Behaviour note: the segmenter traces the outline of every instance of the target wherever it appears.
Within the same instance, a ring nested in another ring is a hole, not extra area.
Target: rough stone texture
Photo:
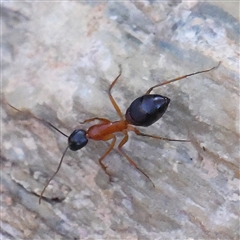
[[[1,104],[2,141],[1,146],[1,239],[192,239],[239,239],[239,70],[239,3],[216,3],[192,1],[173,1],[103,2],[88,1],[84,2],[2,2],[2,91],[4,98]],[[34,116],[51,122],[68,135],[77,127],[83,128],[79,122],[87,118],[99,116],[115,120],[119,119],[107,96],[107,89],[119,71],[118,64],[122,65],[123,73],[112,93],[123,112],[135,98],[142,95],[150,87],[162,81],[217,65],[218,61],[222,62],[218,69],[177,82],[153,91],[171,98],[169,109],[160,121],[141,131],[178,139],[191,139],[191,143],[169,142],[140,137],[131,134],[125,150],[149,176],[156,185],[154,189],[146,177],[133,168],[117,150],[113,150],[104,161],[114,178],[114,182],[110,184],[106,175],[99,165],[98,159],[108,147],[108,143],[91,141],[87,146],[78,152],[67,152],[61,169],[45,192],[42,204],[38,205],[38,197],[47,180],[55,171],[67,143],[66,138],[42,122],[37,120]],[[7,106],[6,101],[24,112],[18,112]]]

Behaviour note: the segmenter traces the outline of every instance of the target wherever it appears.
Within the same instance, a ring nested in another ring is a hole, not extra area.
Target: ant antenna
[[[45,123],[53,128],[64,136],[68,138],[68,135],[67,135],[61,131],[59,129],[49,122],[43,119],[37,118],[39,117],[33,116],[31,113],[31,117],[37,120]],[[13,106],[9,103],[7,102],[8,105],[15,110],[19,112],[24,112],[20,110]],[[28,113],[30,113],[29,110]]]
[[[43,189],[40,195],[39,200],[39,204],[41,204],[41,200],[46,189],[50,182],[55,176],[58,172],[60,168],[63,161],[63,159],[69,147],[68,145],[64,151],[58,166],[56,171],[55,172],[50,178]],[[56,129],[57,131],[61,132],[60,130]],[[55,130],[55,127],[54,128]]]
[[[39,205],[41,202],[41,200],[45,191],[50,182],[55,176],[58,172],[61,166],[65,155],[68,149],[73,150],[71,151],[76,151],[80,149],[86,145],[88,141],[87,137],[86,136],[86,131],[82,129],[78,129],[74,130],[70,136],[68,136],[61,131],[53,125],[50,123],[44,120],[43,121],[48,124],[52,127],[57,131],[68,138],[68,145],[64,151],[62,155],[61,159],[58,165],[57,169],[47,182],[40,195],[39,200]]]
[[[59,171],[63,161],[63,159],[69,147],[69,144],[64,151],[58,166],[56,171],[55,172],[50,178],[45,186],[42,191],[39,198],[39,204],[41,204],[41,200],[46,189],[50,182],[55,176],[58,172]],[[60,133],[64,136],[68,138],[70,137],[64,133],[52,124],[49,122],[43,119],[41,119],[35,116],[31,116],[37,120],[42,122],[48,125]],[[22,111],[16,108],[7,102],[8,105],[12,108],[19,112],[23,112]]]
[[[51,181],[56,175],[60,169],[61,165],[62,165],[63,159],[69,147],[69,144],[64,151],[58,166],[56,171],[55,172],[50,178],[44,187],[40,195],[39,200],[39,204],[41,204],[41,200],[45,191],[47,187]],[[42,121],[46,123],[54,129],[60,133],[64,136],[68,138],[69,136],[64,133],[52,124],[49,122],[43,119],[41,119]]]
[[[68,138],[69,136],[64,133],[52,124],[49,122],[45,120],[42,119],[40,120],[46,123],[60,133],[64,136]]]
[[[196,74],[208,72],[214,69],[218,68],[221,63],[221,61],[220,61],[217,66],[215,66],[209,69],[195,72],[190,74],[184,75],[180,77],[175,78],[171,80],[167,81],[164,82],[156,85],[150,88],[146,93],[146,94],[150,94],[151,91],[157,87],[165,85],[173,82],[178,81],[182,79],[186,78],[190,76],[196,75]]]

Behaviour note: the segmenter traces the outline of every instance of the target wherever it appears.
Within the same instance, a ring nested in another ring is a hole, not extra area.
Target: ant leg
[[[119,65],[120,69],[120,73],[119,74],[111,84],[108,90],[108,94],[111,102],[117,113],[121,119],[121,120],[125,120],[124,119],[123,115],[118,105],[112,96],[111,91],[113,87],[121,75],[122,71],[121,65]]]
[[[133,131],[134,131],[136,135],[144,136],[149,137],[156,139],[170,141],[186,142],[191,142],[190,140],[180,139],[173,139],[162,137],[159,136],[146,134],[139,131],[139,130],[132,126],[128,126],[128,130]]]
[[[146,93],[146,94],[150,94],[151,91],[157,87],[159,87],[173,82],[178,81],[182,79],[186,78],[190,76],[196,75],[196,74],[208,72],[214,69],[218,68],[221,63],[220,61],[218,64],[218,65],[206,70],[198,71],[190,74],[184,75],[180,77],[175,78],[164,82],[156,85],[150,88]]]
[[[94,117],[94,118],[87,119],[82,122],[79,123],[82,124],[97,120],[98,120],[103,123],[107,123],[111,122],[107,119],[98,117]]]
[[[108,173],[107,168],[102,161],[103,161],[106,156],[111,152],[116,142],[116,136],[113,134],[106,136],[109,137],[105,140],[111,139],[112,138],[113,139],[107,151],[100,157],[98,161],[102,168],[109,177],[110,182],[111,180],[111,176],[109,172]]]
[[[132,166],[133,166],[146,177],[150,180],[154,188],[155,186],[154,184],[148,175],[142,171],[132,159],[124,152],[122,148],[124,144],[128,141],[128,136],[127,132],[124,132],[125,136],[124,137],[121,141],[118,146],[119,151],[122,153]]]

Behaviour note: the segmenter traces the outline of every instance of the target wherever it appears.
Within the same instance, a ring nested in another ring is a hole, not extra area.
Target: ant
[[[40,195],[39,200],[39,204],[48,185],[58,172],[61,166],[64,157],[68,149],[76,151],[82,148],[87,144],[89,139],[100,141],[104,141],[113,140],[105,153],[97,160],[111,181],[111,176],[103,162],[105,158],[112,150],[116,142],[116,137],[114,133],[119,132],[123,133],[124,137],[120,142],[118,146],[119,151],[123,154],[128,161],[133,166],[152,182],[154,188],[155,186],[149,176],[141,170],[133,160],[121,149],[128,140],[128,131],[133,131],[136,135],[145,136],[156,139],[162,140],[184,142],[190,142],[190,140],[176,139],[172,139],[143,133],[134,126],[148,127],[160,119],[166,111],[171,99],[167,97],[156,94],[151,94],[152,90],[158,87],[172,83],[197,74],[208,72],[219,67],[220,63],[216,66],[206,70],[199,71],[178,77],[155,85],[147,90],[147,92],[142,96],[135,99],[130,105],[126,111],[125,116],[124,116],[115,100],[110,92],[118,80],[122,73],[121,65],[119,74],[111,84],[108,90],[108,95],[111,102],[120,119],[120,120],[113,122],[105,118],[96,117],[85,120],[80,124],[88,123],[96,120],[100,123],[92,125],[88,130],[81,129],[77,129],[72,132],[70,136],[67,135],[61,131],[49,122],[41,119],[44,122],[66,137],[68,138],[68,145],[64,151],[57,169],[47,182]],[[21,111],[12,106],[8,104],[17,111]]]

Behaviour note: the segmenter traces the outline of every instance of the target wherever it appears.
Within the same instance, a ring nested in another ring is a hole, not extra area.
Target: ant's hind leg
[[[124,119],[123,115],[118,105],[112,96],[111,91],[113,87],[121,75],[122,71],[121,65],[119,65],[120,69],[120,70],[119,74],[111,84],[108,91],[109,98],[111,102],[117,113],[121,119],[122,120]]]
[[[146,94],[150,94],[151,91],[157,87],[158,87],[169,84],[170,83],[178,81],[188,77],[191,76],[202,73],[208,72],[214,69],[218,68],[221,63],[220,61],[218,64],[218,65],[206,70],[199,71],[189,74],[178,77],[164,82],[159,84],[155,85],[149,89],[146,93]]]
[[[128,126],[128,130],[133,131],[134,131],[136,135],[144,136],[156,139],[170,141],[186,142],[191,142],[190,140],[184,139],[174,139],[162,137],[154,135],[146,134],[139,131],[139,130],[132,126]]]
[[[116,142],[116,136],[113,134],[109,136],[111,137],[105,140],[107,140],[112,138],[113,139],[108,149],[99,159],[99,163],[104,171],[109,177],[109,181],[111,182],[111,175],[107,170],[107,168],[102,161],[104,160],[107,155],[111,152]]]
[[[133,166],[139,171],[146,177],[150,180],[154,188],[155,186],[154,184],[148,175],[142,171],[132,159],[124,152],[122,148],[124,144],[128,141],[128,136],[127,132],[124,132],[125,136],[124,137],[121,141],[118,146],[119,151],[122,153],[132,166]]]

